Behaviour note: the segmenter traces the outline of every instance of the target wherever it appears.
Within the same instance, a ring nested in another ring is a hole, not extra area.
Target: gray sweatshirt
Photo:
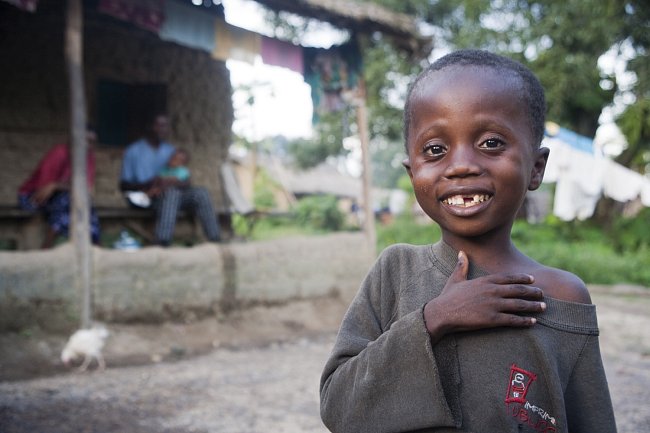
[[[427,246],[393,245],[383,252],[365,279],[343,320],[336,342],[321,378],[321,418],[332,432],[459,432],[486,433],[529,432],[614,433],[616,428],[608,387],[601,360],[595,306],[544,298],[548,309],[537,316],[538,323],[529,329],[499,328],[447,335],[432,347],[423,319],[423,307],[432,298],[439,295],[456,264],[457,252],[443,242]],[[486,274],[470,264],[469,279]]]

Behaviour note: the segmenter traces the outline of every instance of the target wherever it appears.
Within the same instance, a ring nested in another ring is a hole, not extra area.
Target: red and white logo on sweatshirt
[[[508,403],[516,402],[521,403],[526,403],[526,393],[527,395],[530,385],[537,379],[537,375],[522,369],[513,364],[511,367],[509,385],[505,401]]]
[[[556,419],[544,409],[528,401],[527,396],[531,386],[537,378],[537,375],[533,373],[520,368],[513,364],[510,369],[510,374],[505,402],[509,412],[512,417],[516,418],[519,422],[528,426],[537,432],[550,433],[557,432]]]

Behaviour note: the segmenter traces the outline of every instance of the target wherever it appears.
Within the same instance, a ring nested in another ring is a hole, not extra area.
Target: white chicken
[[[105,363],[101,351],[109,334],[108,330],[102,326],[95,326],[89,329],[80,329],[73,333],[66,344],[61,354],[61,360],[67,367],[73,361],[82,357],[84,358],[78,371],[85,371],[93,360],[97,361],[99,371],[105,369]]]

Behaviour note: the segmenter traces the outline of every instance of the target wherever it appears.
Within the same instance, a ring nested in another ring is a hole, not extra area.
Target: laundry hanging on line
[[[347,43],[327,49],[307,47],[303,48],[304,58],[304,80],[311,86],[311,93],[314,110],[313,119],[316,123],[321,115],[342,110],[348,105],[346,99],[350,97],[357,91],[362,70],[361,54],[354,39]]]
[[[310,85],[313,107],[313,120],[315,124],[323,114],[340,111],[349,106],[350,100],[356,93],[362,69],[361,53],[354,37],[347,43],[329,48],[320,48],[304,47],[266,36],[229,24],[224,20],[193,6],[182,4],[172,0],[99,0],[98,10],[113,17],[133,24],[158,34],[161,39],[204,51],[209,52],[213,58],[223,61],[231,59],[253,64],[259,55],[265,64],[283,67],[302,74],[305,81]]]
[[[98,11],[104,13],[120,20],[129,22],[139,27],[155,33],[159,32],[165,19],[165,8],[163,0],[100,0],[98,6]]]
[[[196,7],[189,5],[185,5],[173,0],[165,0],[164,4],[165,18],[160,30],[159,35],[161,39],[174,42],[184,46],[210,52],[214,49],[215,43],[215,18],[210,14],[205,13]]]
[[[650,207],[650,179],[611,160],[598,151],[594,151],[593,146],[586,146],[584,140],[574,141],[568,135],[549,132],[547,127],[547,135],[541,145],[549,148],[550,152],[544,178],[544,183],[556,183],[553,210],[554,215],[563,220],[568,221],[575,219],[583,220],[593,216],[598,200],[603,196],[608,197],[620,202],[627,202],[638,198],[644,206]]]
[[[253,64],[256,58],[261,52],[261,35],[232,25],[222,20],[217,19],[215,27],[215,42],[212,56],[216,59],[225,61],[229,59],[238,60]]]
[[[303,74],[304,69],[303,52],[302,47],[288,42],[265,36],[261,36],[261,57],[264,64],[286,68],[298,73]]]

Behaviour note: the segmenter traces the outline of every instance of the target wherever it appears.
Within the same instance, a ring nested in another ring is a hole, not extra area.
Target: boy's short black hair
[[[543,87],[532,71],[522,64],[511,59],[483,50],[466,49],[453,52],[438,59],[419,75],[409,87],[406,98],[403,122],[405,145],[408,154],[408,148],[409,130],[412,117],[411,108],[411,102],[413,91],[418,87],[419,83],[429,76],[433,72],[441,70],[451,66],[474,66],[491,68],[495,70],[514,73],[523,82],[523,99],[528,108],[528,113],[535,147],[539,147],[544,136],[545,124],[546,102]]]

